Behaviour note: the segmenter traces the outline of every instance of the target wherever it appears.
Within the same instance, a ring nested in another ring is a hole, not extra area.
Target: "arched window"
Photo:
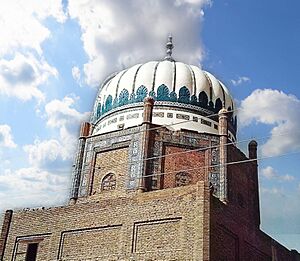
[[[111,173],[108,174],[102,179],[101,188],[102,191],[114,190],[116,187],[116,178],[115,174]]]
[[[186,172],[178,172],[175,176],[175,187],[188,185],[191,181],[190,175]]]

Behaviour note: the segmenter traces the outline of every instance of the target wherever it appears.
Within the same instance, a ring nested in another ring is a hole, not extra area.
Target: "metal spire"
[[[172,56],[172,50],[174,47],[172,40],[172,36],[171,33],[168,37],[168,40],[166,44],[166,55],[164,59],[165,60],[171,61],[175,61]]]

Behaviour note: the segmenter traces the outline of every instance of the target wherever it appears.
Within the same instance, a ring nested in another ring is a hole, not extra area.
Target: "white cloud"
[[[41,141],[37,139],[34,142],[34,144],[26,145],[23,148],[26,153],[27,153],[29,162],[32,166],[42,169],[48,170],[53,168],[58,169],[64,165],[64,161],[72,159],[72,154],[69,153],[68,148],[62,144],[57,140],[54,139]]]
[[[56,99],[51,101],[45,105],[45,113],[46,123],[49,128],[59,129],[59,137],[55,139],[42,140],[36,139],[33,144],[28,144],[22,147],[24,151],[28,156],[29,167],[15,170],[7,169],[0,174],[0,210],[6,208],[14,208],[24,206],[42,206],[60,203],[66,200],[69,190],[69,183],[71,180],[71,161],[74,157],[78,133],[74,134],[75,130],[75,125],[77,131],[80,122],[85,120],[89,113],[81,113],[75,109],[76,102],[80,98],[68,96],[60,100]],[[10,196],[8,201],[7,194],[8,190]]]
[[[232,79],[231,82],[234,86],[235,86],[242,85],[240,84],[246,83],[251,81],[249,77],[244,76],[240,76],[236,79]]]
[[[17,146],[13,140],[13,137],[11,133],[11,127],[5,124],[6,125],[0,125],[0,146],[11,148],[13,148],[17,147]]]
[[[0,173],[0,209],[1,213],[4,209],[13,208],[17,208],[25,206],[29,207],[34,206],[48,206],[54,204],[65,202],[68,192],[68,187],[69,177],[57,175],[56,174],[33,167],[28,168],[23,168],[13,171],[11,169],[7,169],[2,173]]]
[[[9,96],[13,96],[19,99],[24,101],[29,100],[33,97],[40,101],[44,99],[44,95],[39,88],[40,85],[47,82],[48,78],[51,76],[57,76],[57,72],[55,68],[51,67],[45,60],[41,59],[36,59],[33,55],[29,54],[25,57],[23,54],[17,53],[12,60],[8,60],[4,59],[0,59],[0,92]]]
[[[51,36],[51,31],[43,24],[47,18],[52,17],[56,22],[63,23],[66,19],[66,15],[64,14],[61,0],[45,0],[41,1],[31,0],[25,1],[12,0],[1,3],[0,14],[0,26],[3,30],[0,30],[0,94],[3,94],[15,97],[23,101],[28,101],[34,97],[39,101],[44,100],[44,95],[39,88],[42,84],[46,83],[50,76],[57,76],[57,71],[44,59],[42,47],[42,43]]]
[[[0,37],[0,56],[6,54],[10,54],[19,49],[29,48],[34,50],[41,54],[42,52],[41,47],[41,43],[51,35],[50,31],[41,22],[48,17],[52,17],[59,22],[63,22],[66,18],[63,12],[62,5],[60,0],[45,0],[41,1],[29,0],[25,1],[13,0],[8,1],[4,1],[1,3],[0,14]]]
[[[263,177],[270,180],[270,179],[274,179],[280,181],[291,181],[295,180],[295,177],[291,175],[286,174],[284,175],[279,175],[276,171],[275,169],[270,166],[266,166],[268,167],[262,169],[261,172],[260,172]]]
[[[192,4],[199,5],[199,4],[201,5],[204,1],[202,0],[176,0],[176,4],[178,5],[185,4]],[[211,1],[206,1],[208,3]]]
[[[152,59],[160,59],[164,57],[164,47],[168,33],[173,33],[175,46],[174,53],[174,57],[188,63],[197,64],[202,60],[203,50],[200,38],[201,22],[203,18],[203,7],[211,2],[208,0],[169,0],[161,1],[157,0],[151,1],[118,0],[114,1],[106,0],[100,1],[70,0],[68,8],[71,19],[77,19],[81,28],[82,34],[83,47],[90,60],[83,66],[86,83],[92,86],[97,86],[104,77],[115,71],[139,62],[143,62]]]
[[[85,120],[89,113],[81,113],[75,109],[76,102],[80,98],[68,96],[60,100],[55,99],[45,105],[45,117],[49,128],[59,129],[59,137],[55,139],[42,140],[36,139],[33,144],[28,144],[22,147],[24,151],[28,156],[29,167],[15,170],[7,169],[0,174],[0,210],[6,208],[14,208],[26,205],[29,206],[42,206],[55,204],[64,202],[67,198],[71,177],[71,161],[74,157],[78,133],[74,134],[75,130],[75,125],[77,130],[80,122]],[[8,190],[9,192],[9,201],[7,194]]]
[[[274,187],[273,188],[269,188],[261,187],[260,190],[262,194],[266,194],[273,195],[283,196],[284,195],[283,191],[278,188]]]
[[[277,174],[274,169],[270,166],[267,167],[262,169],[261,172],[262,176],[268,179],[271,179],[277,176]]]
[[[80,70],[77,66],[73,66],[75,67],[72,67],[72,75],[74,79],[77,83],[80,83],[81,74]]]
[[[54,165],[59,167],[64,162],[74,158],[79,128],[81,122],[87,120],[90,114],[89,112],[79,112],[75,107],[76,103],[79,99],[79,97],[66,96],[62,100],[54,99],[45,105],[45,113],[46,123],[48,127],[59,130],[59,137],[56,141],[55,139],[40,141],[36,140],[34,144],[25,146],[24,148],[28,153],[29,159],[33,164],[35,159],[38,160],[39,167],[43,166],[47,169]]]
[[[45,108],[47,119],[47,125],[51,127],[56,127],[61,128],[73,125],[78,125],[78,124],[89,116],[89,112],[81,113],[74,108],[75,102],[80,98],[76,97],[66,96],[61,100],[55,99],[46,104]]]
[[[298,150],[300,149],[300,123],[299,119],[300,101],[296,96],[286,94],[281,91],[269,89],[257,89],[250,95],[241,102],[239,117],[241,126],[244,127],[252,123],[252,122],[272,125],[271,136],[262,147],[262,152],[263,156],[269,156],[278,155],[287,152]]]

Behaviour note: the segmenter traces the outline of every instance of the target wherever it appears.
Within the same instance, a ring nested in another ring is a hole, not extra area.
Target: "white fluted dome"
[[[151,96],[155,99],[153,119],[153,123],[162,125],[176,123],[177,121],[188,120],[185,124],[174,125],[174,129],[178,129],[182,128],[202,132],[217,134],[218,124],[217,117],[211,116],[217,113],[223,107],[230,111],[235,109],[233,100],[224,84],[217,79],[211,74],[200,69],[199,67],[185,64],[181,62],[176,62],[171,59],[160,61],[152,61],[142,64],[138,64],[109,77],[104,81],[99,90],[96,100],[92,120],[95,125],[94,134],[103,133],[119,129],[138,125],[142,123],[142,106],[143,99],[147,96]],[[235,140],[236,128],[236,118],[234,112],[231,118],[231,138]]]

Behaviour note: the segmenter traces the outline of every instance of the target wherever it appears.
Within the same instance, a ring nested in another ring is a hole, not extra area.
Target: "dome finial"
[[[169,34],[167,43],[166,44],[166,55],[164,59],[165,60],[171,61],[175,61],[172,56],[172,50],[174,47],[172,40],[172,36],[173,35]]]

